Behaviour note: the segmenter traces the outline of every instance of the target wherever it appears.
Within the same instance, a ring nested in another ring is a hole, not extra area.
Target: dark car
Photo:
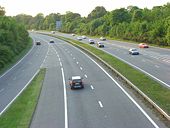
[[[50,43],[54,43],[54,40],[50,40],[49,44]]]
[[[40,41],[36,41],[36,45],[41,45],[41,42]]]
[[[81,77],[79,76],[72,76],[69,80],[69,84],[71,88],[71,89],[75,89],[84,88],[83,82]]]

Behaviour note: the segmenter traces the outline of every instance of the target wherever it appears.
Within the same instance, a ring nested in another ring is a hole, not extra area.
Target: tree
[[[5,8],[0,6],[0,16],[4,16],[5,14]]]
[[[92,20],[102,17],[107,13],[106,9],[102,6],[98,6],[88,15],[87,19],[90,20]]]
[[[117,9],[112,11],[109,15],[108,17],[110,18],[108,19],[111,24],[113,25],[125,22],[130,22],[131,17],[128,12],[125,8],[120,8],[122,9]]]

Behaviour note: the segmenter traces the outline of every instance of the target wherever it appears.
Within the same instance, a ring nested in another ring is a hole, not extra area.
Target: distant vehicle
[[[81,41],[82,39],[82,37],[77,37],[77,40]]]
[[[136,48],[133,48],[129,49],[129,54],[134,55],[139,55],[139,53],[137,49]]]
[[[55,34],[55,31],[51,31],[52,34]]]
[[[148,45],[144,43],[140,43],[139,46],[139,48],[149,48],[149,46]]]
[[[89,43],[91,44],[95,44],[95,41],[93,39],[89,39]]]
[[[97,46],[100,48],[103,48],[104,46],[105,45],[101,42],[97,42]]]
[[[36,45],[41,45],[41,42],[40,41],[36,41]]]
[[[84,88],[84,85],[81,77],[79,76],[72,76],[69,80],[69,84],[72,90],[73,89]]]
[[[84,34],[82,37],[82,39],[86,39],[87,38]]]
[[[75,34],[72,34],[72,36],[75,36]]]
[[[54,43],[54,40],[51,39],[49,43]]]
[[[107,39],[104,37],[100,37],[101,42],[102,41],[105,41]]]

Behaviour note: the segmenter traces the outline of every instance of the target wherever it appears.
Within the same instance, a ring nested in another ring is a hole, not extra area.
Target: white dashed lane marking
[[[60,65],[62,68],[62,63],[60,61]]]
[[[99,104],[102,109],[103,107],[103,105],[101,101],[98,101]]]
[[[4,89],[2,89],[1,88],[0,93],[4,91]]]
[[[94,87],[92,85],[90,86],[93,91],[94,89]]]
[[[157,65],[154,66],[157,68],[159,68],[159,66]]]
[[[87,78],[87,77],[86,73],[84,76]]]

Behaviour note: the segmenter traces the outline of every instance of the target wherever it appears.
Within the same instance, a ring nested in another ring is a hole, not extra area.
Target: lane
[[[27,84],[30,80],[35,74],[38,71],[41,64],[47,51],[47,48],[45,43],[40,46],[33,46],[32,50],[14,67],[6,73],[0,77],[0,91],[1,89],[0,96],[0,116],[4,110],[5,112],[5,110],[10,103]],[[35,40],[35,37],[32,38]]]
[[[53,128],[57,127],[59,128],[63,128],[64,126],[64,115],[63,113],[65,112],[64,107],[64,100],[63,95],[64,97],[63,90],[63,85],[62,78],[63,80],[62,74],[59,57],[56,57],[57,54],[56,53],[52,45],[49,45],[49,48],[47,53],[46,58],[42,65],[43,68],[46,68],[46,74],[42,89],[37,107],[30,127],[33,128],[48,128],[46,127]]]
[[[32,127],[53,127],[88,128],[86,127],[94,128],[98,127],[104,128],[116,126],[117,128],[122,127],[133,128],[139,127],[143,128],[144,127],[151,128],[158,127],[153,120],[149,119],[130,98],[128,98],[126,93],[117,85],[115,81],[109,77],[107,73],[102,70],[99,66],[91,60],[85,55],[77,49],[63,41],[53,38],[56,43],[52,44],[48,44],[49,40],[53,37],[44,36],[37,34],[31,34],[31,36],[36,39],[41,40],[42,44],[39,48],[39,46],[34,47],[32,51],[17,65],[9,72],[0,78],[0,106],[1,112],[4,108],[18,93],[32,77],[35,73],[40,67],[47,67],[48,69],[44,83],[43,88],[41,95],[42,101],[39,102],[33,122]],[[73,75],[79,75],[84,76],[85,85],[85,89],[76,91],[71,91],[68,85],[68,78]],[[67,95],[67,99],[63,99],[65,98],[63,89],[66,85],[66,90],[65,95]],[[63,80],[63,72],[65,75],[65,86]],[[64,101],[67,101],[67,105],[65,107]],[[67,112],[64,108],[68,108]],[[68,113],[68,118],[65,117]]]
[[[170,87],[170,82],[169,78],[170,74],[170,51],[169,49],[165,49],[153,47],[151,47],[148,49],[139,49],[137,44],[127,43],[125,43],[120,41],[106,40],[108,41],[103,41],[106,47],[102,49],[103,51],[107,52],[112,55],[120,59],[126,63],[127,63],[150,76],[158,81],[162,84],[167,87]],[[140,54],[139,56],[132,56],[128,54],[128,49],[130,48],[136,48],[139,50]],[[76,39],[77,36],[73,37],[71,34],[57,33],[55,34],[66,37],[77,40]],[[88,43],[88,38],[86,39],[81,41],[81,42]],[[96,42],[100,40],[95,38]],[[91,45],[95,47],[97,46],[95,45]]]
[[[153,120],[148,117],[147,118],[147,114],[141,111],[142,109],[138,107],[132,101],[113,81],[110,77],[106,74],[93,62],[89,58],[83,54],[78,50],[67,44],[62,41],[58,41],[55,45],[56,50],[59,54],[63,63],[66,81],[68,81],[69,77],[73,75],[79,75],[84,76],[85,85],[85,89],[83,90],[71,91],[69,86],[67,86],[68,108],[68,118],[69,122],[68,126],[72,128],[72,127],[77,128],[81,127],[82,128],[88,127],[93,128],[100,127],[98,128],[110,127],[114,126],[118,128],[126,127],[133,128],[133,127],[144,128],[144,127],[151,128],[158,127],[153,121]],[[80,70],[80,67],[83,67],[83,70]]]

